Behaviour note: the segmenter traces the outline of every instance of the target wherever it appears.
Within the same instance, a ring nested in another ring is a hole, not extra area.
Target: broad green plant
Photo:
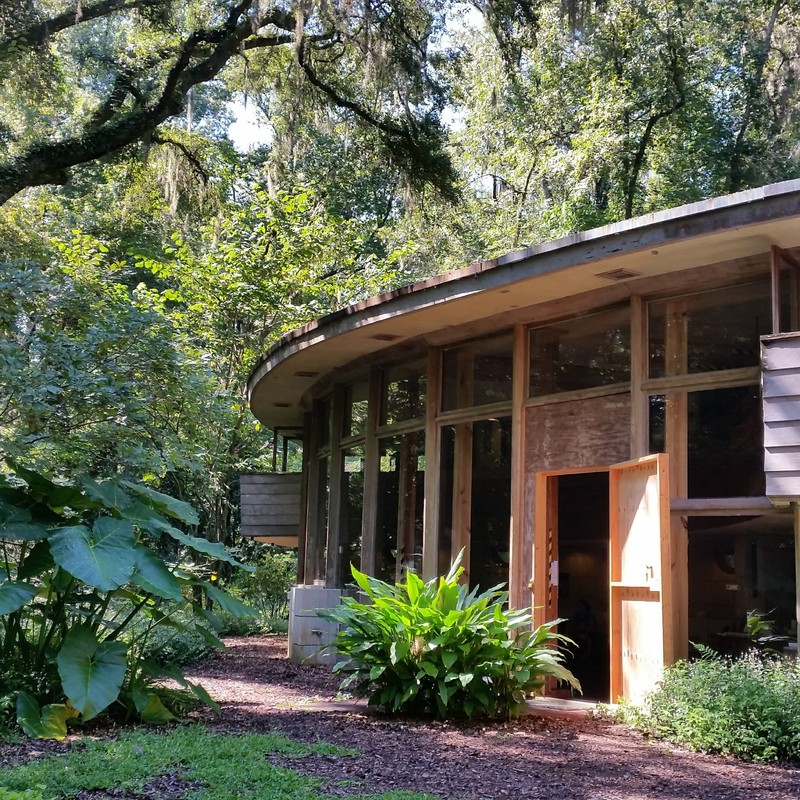
[[[693,661],[680,661],[666,670],[663,680],[642,707],[622,705],[617,713],[621,719],[642,729],[651,736],[675,742],[696,750],[731,755],[750,761],[800,761],[800,661],[776,657],[753,650],[738,659],[724,658],[708,647],[695,645],[702,657]]]
[[[498,586],[480,593],[479,586],[471,590],[459,580],[463,572],[459,555],[448,574],[425,583],[410,571],[404,581],[393,586],[364,574],[352,566],[353,577],[366,598],[365,603],[353,597],[343,597],[340,607],[316,612],[321,616],[342,626],[333,645],[344,658],[333,669],[344,675],[342,689],[354,685],[356,693],[369,694],[369,703],[397,713],[432,713],[441,718],[456,717],[507,718],[519,711],[528,695],[541,691],[549,677],[581,689],[578,680],[563,664],[564,656],[559,647],[573,643],[554,629],[561,620],[555,620],[532,630],[530,612],[507,610],[508,594]]]
[[[213,645],[222,646],[213,629],[220,621],[207,607],[211,600],[227,613],[252,614],[243,604],[205,579],[202,559],[210,558],[241,566],[223,546],[186,533],[179,525],[194,526],[199,519],[190,505],[138,483],[120,478],[99,482],[85,476],[75,485],[58,484],[37,473],[9,461],[14,477],[0,475],[0,700],[15,697],[17,721],[27,735],[40,738],[64,738],[69,720],[90,720],[114,704],[148,722],[164,722],[173,718],[152,683],[164,675],[177,681],[203,702],[214,703],[202,687],[186,681],[177,669],[148,655],[148,642],[159,630],[194,630]],[[173,553],[169,561],[158,553]]]

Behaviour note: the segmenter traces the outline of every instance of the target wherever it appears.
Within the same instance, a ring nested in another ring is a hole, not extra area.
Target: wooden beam
[[[796,607],[797,639],[800,644],[800,504],[793,503],[794,515],[794,540],[795,562],[795,577]]]
[[[781,251],[777,246],[773,245],[770,252],[771,289],[772,319],[772,330],[773,334],[777,334],[781,332],[780,308],[780,269]]]
[[[455,426],[454,473],[451,562],[463,548],[462,565],[464,569],[462,580],[469,584],[470,578],[470,561],[472,490],[473,423],[463,423]]]
[[[309,485],[312,448],[311,444],[312,426],[312,413],[305,413],[304,418],[302,449],[302,471],[300,520],[298,532],[298,567],[297,584],[302,586],[305,582],[305,560],[309,513]]]
[[[768,513],[775,512],[775,507],[767,497],[732,497],[730,498],[675,498],[671,500],[670,511],[672,515],[689,516],[761,516]]]
[[[731,388],[758,383],[760,378],[760,367],[744,367],[739,368],[692,374],[685,372],[674,374],[669,374],[664,377],[653,379],[649,379],[643,382],[643,387],[649,394],[657,394],[670,391]]]

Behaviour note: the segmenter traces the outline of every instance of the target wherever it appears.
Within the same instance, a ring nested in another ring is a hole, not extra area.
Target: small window
[[[533,397],[625,383],[630,382],[630,311],[627,305],[609,311],[564,321],[532,330],[530,336],[530,395]]]
[[[649,335],[649,376],[654,378],[757,366],[759,362],[759,337],[772,332],[771,284],[767,280],[757,283],[704,292],[693,295],[650,302],[648,309]],[[788,307],[781,316],[788,322],[790,317]]]
[[[382,377],[381,426],[387,426],[414,419],[424,417],[427,391],[427,359],[423,358],[410,363],[397,366],[385,371]]]
[[[343,438],[350,438],[365,435],[367,426],[369,384],[368,380],[364,380],[347,387],[345,399],[345,416],[343,430]]]
[[[443,355],[443,381],[442,410],[446,411],[510,401],[512,397],[513,352],[513,336],[504,336],[475,342],[445,351]]]

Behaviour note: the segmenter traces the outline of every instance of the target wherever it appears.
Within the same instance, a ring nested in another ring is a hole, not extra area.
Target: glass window
[[[630,311],[628,305],[605,312],[563,321],[530,331],[530,396],[538,396],[630,382]]]
[[[380,424],[385,426],[423,417],[425,413],[427,382],[427,359],[423,358],[408,364],[400,365],[387,370],[382,377],[382,392]]]
[[[757,386],[743,387],[692,392],[688,393],[688,482],[689,498],[712,497],[761,496],[765,491],[765,478],[763,466],[763,441],[760,390]]]
[[[319,432],[319,448],[323,449],[330,446],[331,440],[331,398],[320,401],[318,423],[320,425]]]
[[[760,336],[772,333],[771,285],[769,279],[758,283],[720,289],[683,297],[651,302],[648,307],[649,333],[649,374],[651,378],[756,366],[760,363]],[[790,293],[785,291],[781,318],[789,325],[790,319],[788,298]]]
[[[380,469],[379,474],[376,554],[376,576],[390,583],[400,580],[408,569],[421,574],[422,565],[424,491],[425,477],[424,432],[416,432],[380,440]]]
[[[368,408],[369,386],[368,380],[363,380],[346,388],[345,405],[345,416],[342,437],[346,438],[360,436],[366,434]]]
[[[341,485],[342,497],[342,517],[339,536],[340,540],[338,586],[342,587],[353,582],[351,564],[360,569],[361,561],[363,492],[364,486],[364,445],[358,445],[343,450],[342,466],[343,470]]]
[[[662,395],[654,395],[649,397],[649,453],[661,453],[666,452],[665,427],[666,415],[666,396]]]
[[[510,334],[445,350],[443,356],[443,380],[442,409],[445,411],[508,401],[512,399],[513,349],[513,338]]]
[[[784,638],[774,640],[771,646],[778,650],[791,639],[796,639],[795,603],[794,544],[792,515],[771,515],[759,517],[692,517],[688,519],[689,611],[689,641],[704,643],[727,655],[735,656],[750,648],[751,640],[746,631],[747,619],[754,610],[768,621],[773,635]]]

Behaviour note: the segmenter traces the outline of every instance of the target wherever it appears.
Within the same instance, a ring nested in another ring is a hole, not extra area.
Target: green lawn
[[[185,800],[323,800],[318,779],[304,776],[290,769],[270,765],[268,757],[272,753],[291,758],[318,755],[346,758],[356,756],[357,752],[322,743],[312,745],[295,742],[277,734],[252,734],[240,736],[211,733],[196,725],[172,729],[168,733],[128,732],[113,740],[85,740],[83,746],[65,754],[50,756],[5,770],[0,776],[0,800],[47,800],[72,797],[81,790],[98,790],[123,787],[135,794],[152,780],[164,775],[177,774],[188,783]],[[437,800],[433,795],[394,791],[380,795],[358,796],[358,800]]]

